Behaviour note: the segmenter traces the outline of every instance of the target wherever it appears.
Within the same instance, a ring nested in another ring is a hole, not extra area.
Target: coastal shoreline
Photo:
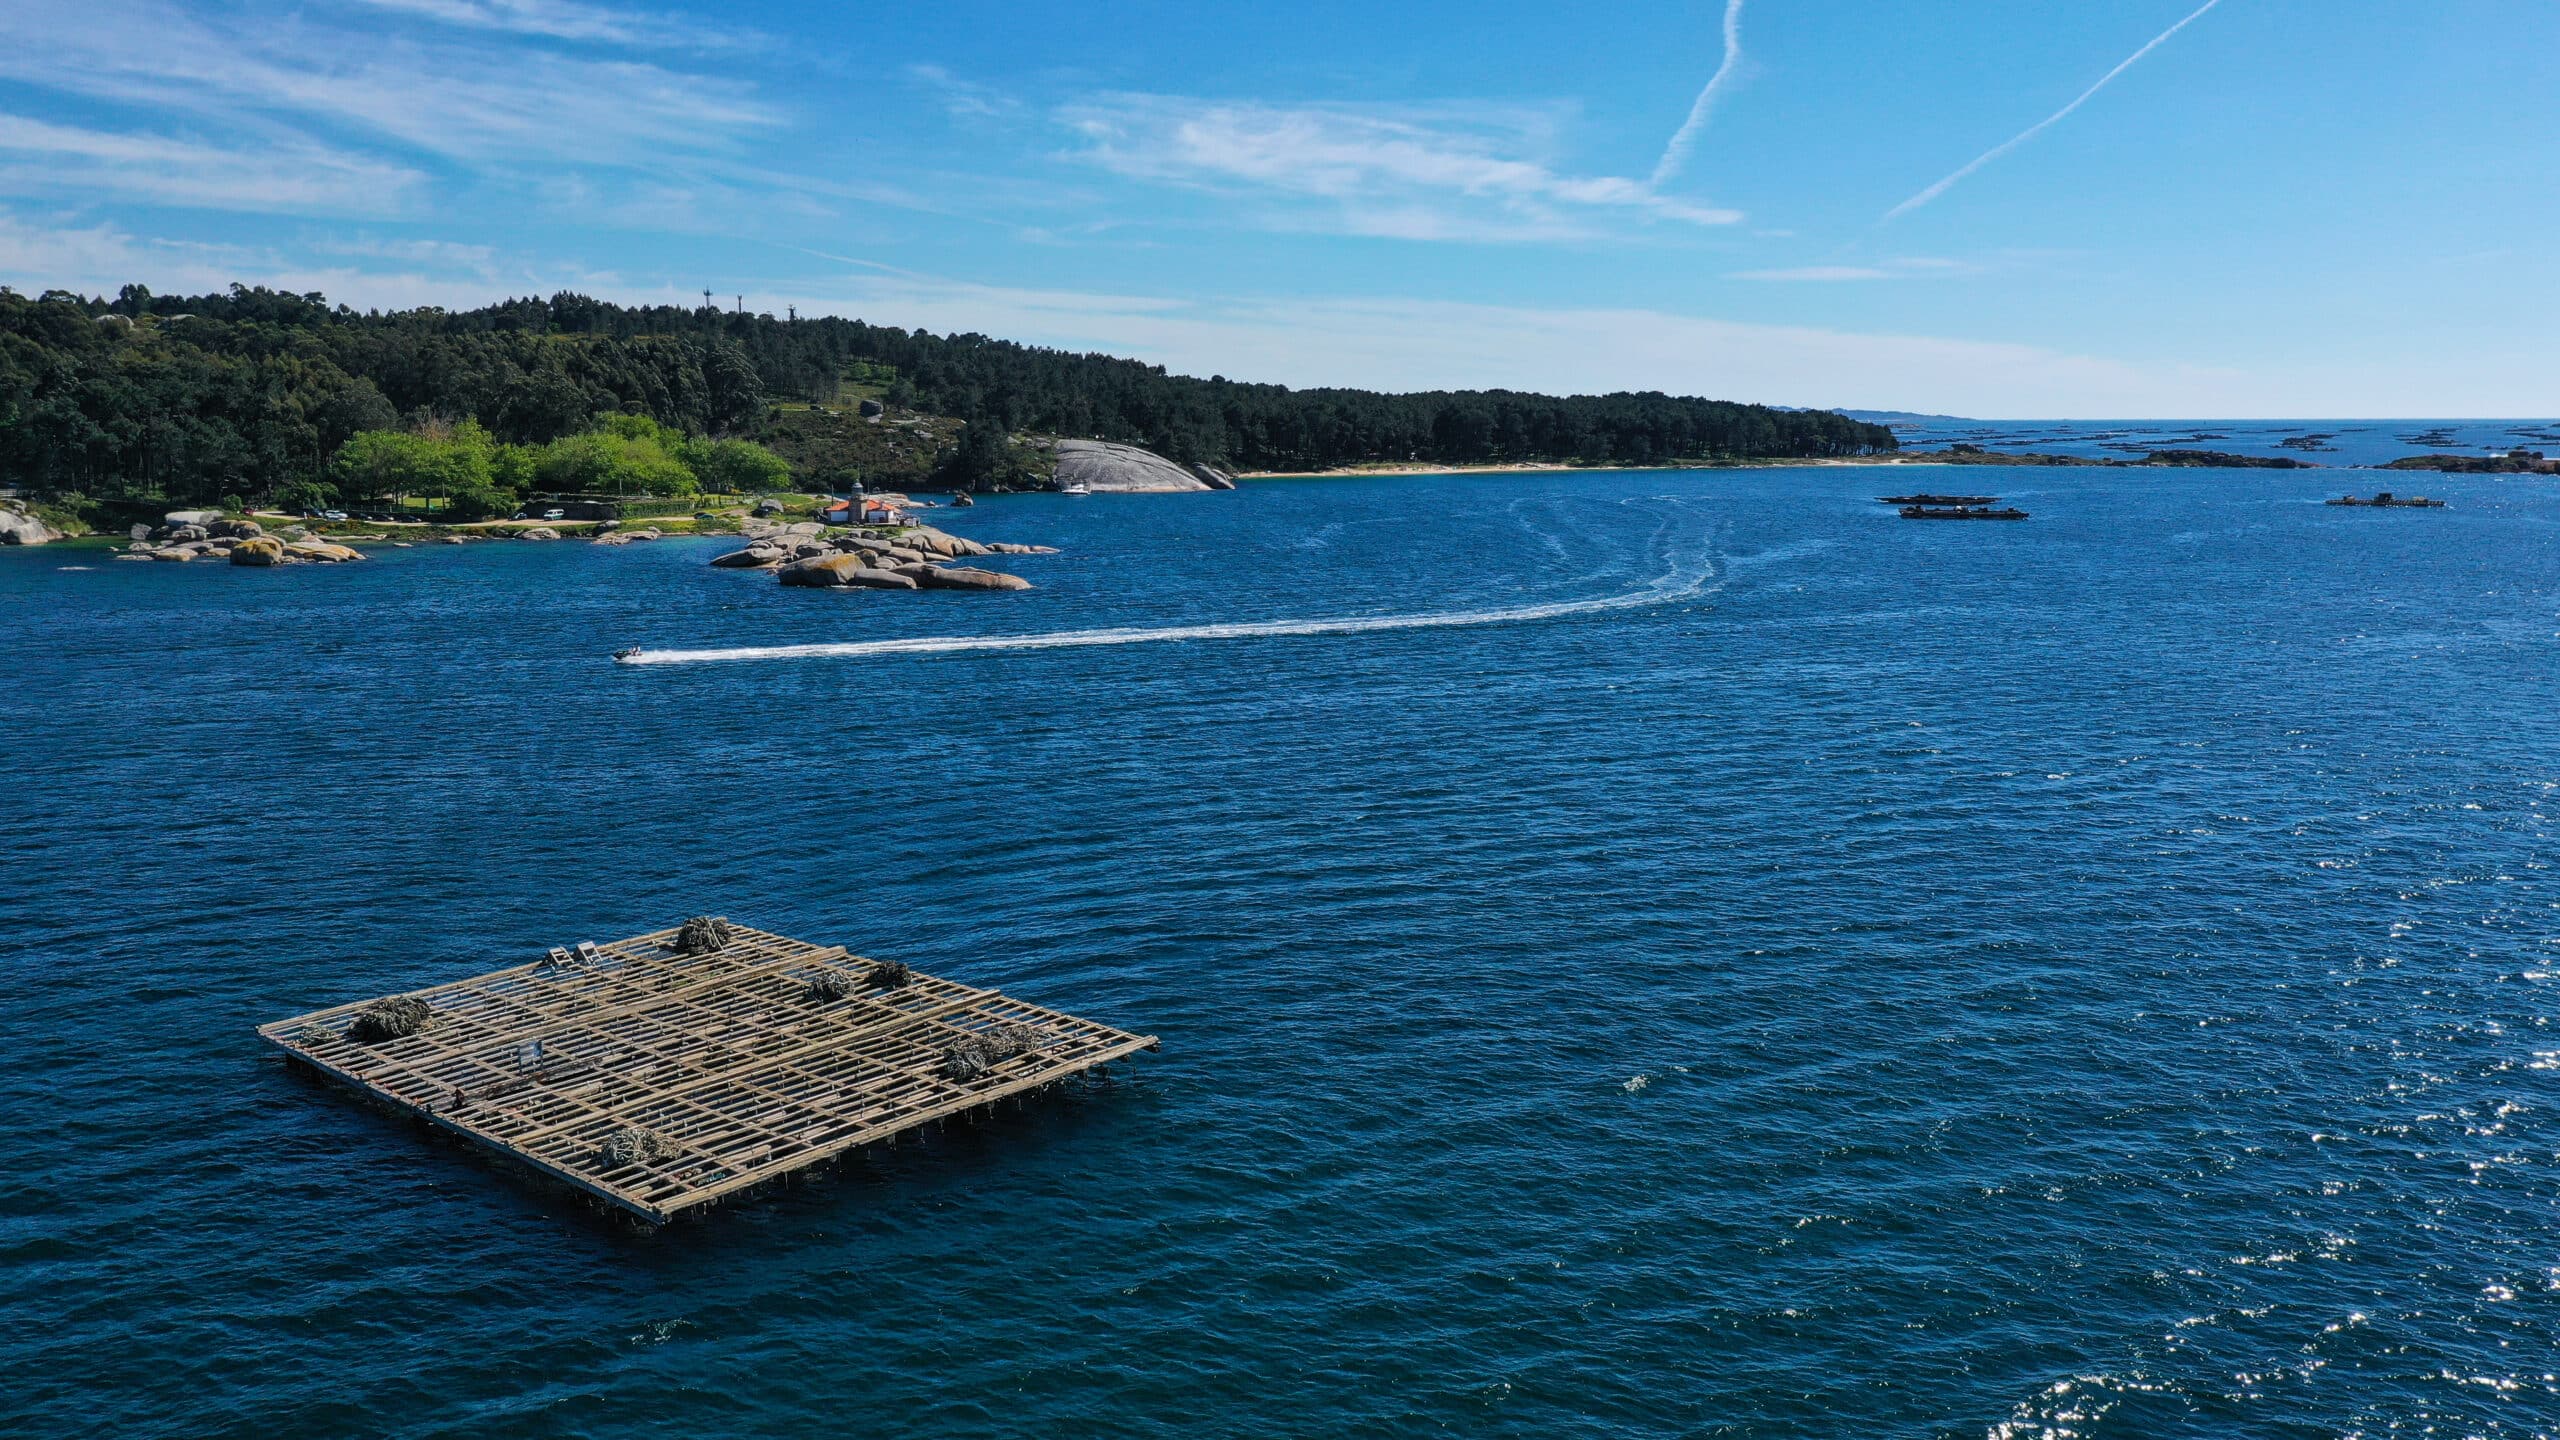
[[[1936,464],[1954,467],[1964,464],[1933,455],[1880,455],[1860,457],[1780,457],[1722,461],[1686,461],[1650,464],[1573,465],[1560,462],[1529,462],[1471,465],[1406,464],[1352,467],[1321,471],[1237,472],[1235,480],[1338,479],[1399,476],[1610,473],[1632,471],[1679,472],[1779,468],[1836,467],[1862,468]]]

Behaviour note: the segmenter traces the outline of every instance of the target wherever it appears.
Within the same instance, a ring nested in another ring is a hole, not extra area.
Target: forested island
[[[2543,452],[2518,448],[2501,455],[2471,455],[2436,453],[2402,458],[2379,468],[2397,470],[2415,470],[2475,474],[2560,474],[2560,462],[2546,458]]]
[[[1326,470],[1365,463],[1649,465],[1683,461],[1850,457],[1892,450],[1890,430],[1837,415],[1646,393],[1561,397],[1500,391],[1388,394],[1188,378],[1133,360],[832,318],[782,318],[702,307],[626,307],[567,293],[466,310],[357,311],[313,295],[235,286],[226,293],[173,298],[128,285],[113,299],[52,291],[30,298],[0,287],[0,483],[55,507],[242,502],[308,506],[389,493],[440,495],[458,515],[494,511],[532,493],[683,494],[784,482],[815,490],[862,482],[984,490],[1036,479],[1037,436],[1103,438],[1230,470]]]

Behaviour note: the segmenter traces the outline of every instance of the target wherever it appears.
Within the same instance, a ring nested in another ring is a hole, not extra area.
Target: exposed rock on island
[[[1094,492],[1161,492],[1226,490],[1235,488],[1231,478],[1205,464],[1186,467],[1153,452],[1130,445],[1091,440],[1061,439],[1054,442],[1056,459],[1054,485],[1061,490],[1079,484]]]
[[[16,501],[0,502],[0,545],[40,545],[64,538],[61,532],[29,511],[25,505]]]
[[[782,585],[811,588],[1024,590],[1033,586],[1021,577],[972,567],[943,567],[941,561],[1001,554],[1051,554],[1054,547],[977,542],[926,526],[909,526],[887,531],[835,531],[811,521],[782,525],[750,518],[743,532],[747,548],[717,556],[709,563],[717,568],[772,570]]]

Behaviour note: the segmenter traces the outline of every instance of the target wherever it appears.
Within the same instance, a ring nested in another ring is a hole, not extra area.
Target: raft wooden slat
[[[1158,1044],[1155,1040],[921,973],[895,991],[860,983],[852,996],[819,1004],[807,998],[806,981],[828,970],[864,982],[872,962],[843,950],[733,925],[731,943],[707,954],[679,954],[674,928],[600,946],[597,962],[565,966],[543,961],[411,992],[435,1014],[426,1032],[369,1046],[346,1038],[346,1026],[369,1001],[336,1006],[262,1026],[259,1034],[319,1072],[657,1225],[736,1192],[926,1124],[1060,1081]],[[968,1034],[1015,1023],[1042,1031],[1044,1043],[963,1083],[943,1073],[944,1049]],[[614,1166],[600,1155],[605,1139],[627,1125],[656,1133],[674,1153]]]

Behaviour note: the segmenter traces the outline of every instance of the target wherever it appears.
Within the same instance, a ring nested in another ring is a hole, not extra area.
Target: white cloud
[[[1001,118],[1019,111],[1020,102],[1001,90],[959,78],[946,68],[935,64],[917,63],[906,67],[909,76],[934,92],[946,113],[956,118],[969,119]]]
[[[165,204],[256,212],[390,213],[405,208],[424,177],[407,168],[306,144],[248,147],[218,146],[148,134],[83,129],[0,112],[0,190],[19,195],[53,192],[109,193]]]
[[[2395,362],[2371,365],[2346,356],[2296,356],[2281,364],[2141,363],[2026,344],[1738,322],[1654,310],[1484,305],[1410,300],[1239,298],[1196,301],[1006,289],[908,276],[863,276],[749,299],[772,311],[794,302],[802,315],[833,313],[940,331],[975,331],[1034,343],[1136,356],[1179,372],[1311,386],[1346,385],[1392,390],[1505,387],[1553,393],[1653,390],[1779,404],[1854,405],[1997,417],[2531,414],[2549,399],[2528,356],[2491,351],[2430,365],[2422,377]]]
[[[1894,272],[1873,266],[1817,265],[1809,266],[1750,270],[1735,272],[1727,278],[1762,281],[1807,282],[1833,282],[1893,279]]]
[[[457,310],[489,304],[507,294],[546,294],[560,289],[670,301],[678,298],[671,286],[639,291],[611,273],[492,260],[475,268],[452,263],[479,247],[461,246],[447,252],[434,241],[369,242],[361,238],[336,245],[336,253],[363,257],[376,250],[393,259],[405,247],[422,264],[386,269],[349,265],[314,265],[268,248],[139,237],[114,225],[55,226],[0,210],[0,279],[28,295],[55,288],[112,296],[125,283],[142,283],[163,295],[220,292],[235,282],[298,293],[322,292],[330,301],[362,307],[405,308],[433,305]]]
[[[763,44],[763,36],[738,28],[712,28],[678,16],[621,10],[569,0],[345,0],[350,4],[430,19],[458,27],[565,40],[713,49]]]
[[[492,246],[423,238],[387,238],[364,234],[346,238],[326,238],[310,242],[307,248],[316,253],[363,258],[386,259],[481,275],[491,274],[498,254]]]
[[[915,276],[865,275],[824,288],[805,286],[764,304],[796,303],[802,315],[836,313],[940,331],[976,331],[1034,343],[1131,355],[1186,373],[1312,386],[1341,385],[1383,389],[1510,388],[1557,393],[1651,390],[1781,404],[1860,404],[1984,415],[2231,414],[2251,377],[2197,366],[2158,370],[2026,345],[1737,322],[1644,309],[1549,308],[1406,300],[1232,298],[1199,302],[979,286]]]
[[[1730,274],[1727,278],[1771,282],[1854,282],[1951,275],[1972,272],[1979,267],[1961,261],[1930,257],[1903,257],[1870,264],[1830,264],[1745,270]]]
[[[581,59],[434,41],[395,42],[288,22],[220,29],[157,0],[18,0],[0,8],[0,78],[252,128],[289,116],[295,124],[316,120],[371,133],[434,154],[473,160],[531,159],[633,165],[725,149],[780,119],[740,81],[679,73],[646,63]]]
[[[1320,202],[1276,219],[1281,228],[1325,229],[1404,238],[1505,240],[1588,237],[1604,214],[1714,226],[1739,221],[1739,212],[1662,197],[1638,179],[1567,176],[1537,156],[1552,144],[1553,119],[1545,112],[1521,107],[1278,105],[1121,93],[1065,106],[1058,117],[1086,142],[1078,157],[1128,177],[1269,200]]]

